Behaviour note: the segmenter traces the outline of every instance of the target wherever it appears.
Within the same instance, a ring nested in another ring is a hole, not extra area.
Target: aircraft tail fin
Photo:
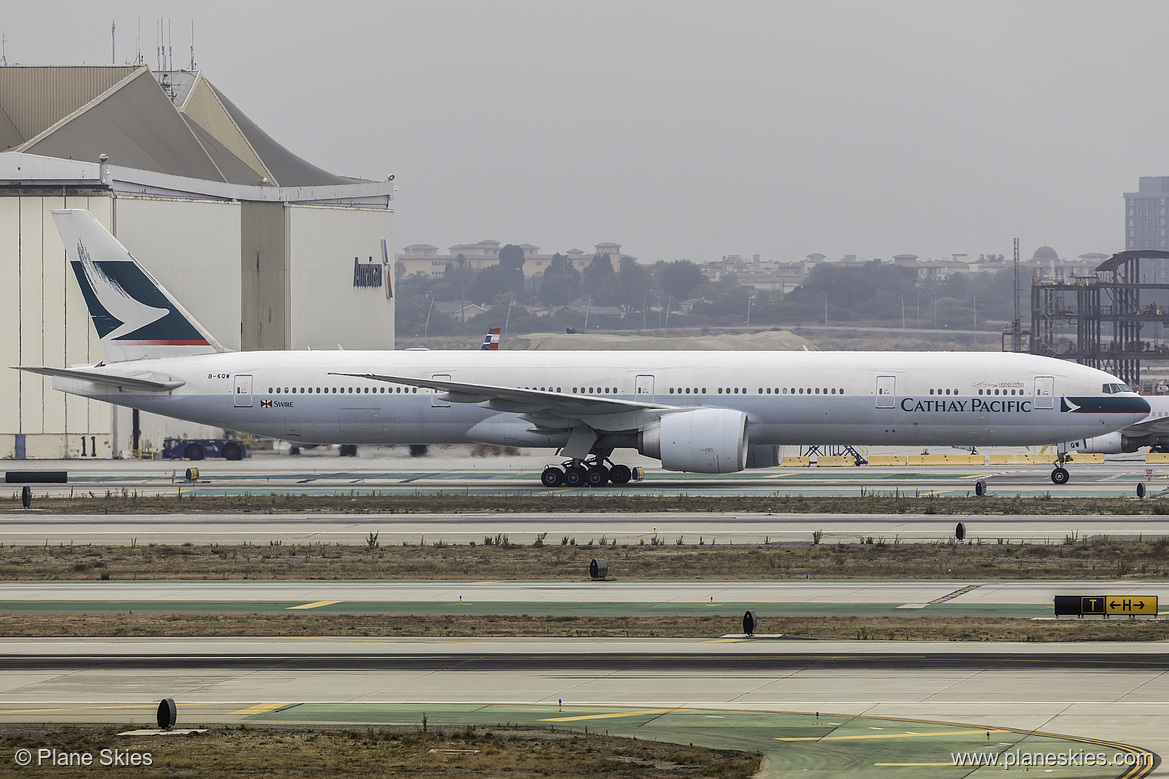
[[[74,272],[109,363],[149,358],[195,355],[227,351],[123,246],[91,213],[83,209],[53,210],[53,217],[65,247],[68,261]]]
[[[481,350],[499,350],[500,334],[500,327],[496,327],[488,331],[481,346]]]

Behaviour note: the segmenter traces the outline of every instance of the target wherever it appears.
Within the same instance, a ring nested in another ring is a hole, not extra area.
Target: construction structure
[[[1163,372],[1146,370],[1155,366],[1159,369],[1169,368],[1169,342],[1166,338],[1165,326],[1169,321],[1169,285],[1166,274],[1169,269],[1169,250],[1139,249],[1117,253],[1099,265],[1092,274],[1065,277],[1061,275],[1033,278],[1031,290],[1030,352],[1070,360],[1111,373],[1133,387],[1148,392],[1162,390],[1151,385],[1151,374]]]
[[[376,181],[336,175],[310,163],[280,145],[198,71],[152,71],[144,65],[68,67],[0,66],[0,270],[6,282],[0,288],[0,398],[0,458],[126,457],[148,440],[158,446],[165,436],[216,437],[222,433],[161,416],[141,414],[57,392],[45,377],[9,370],[6,366],[95,364],[105,358],[80,291],[67,272],[65,251],[50,214],[53,209],[88,208],[224,346],[235,350],[394,347],[392,175]]]

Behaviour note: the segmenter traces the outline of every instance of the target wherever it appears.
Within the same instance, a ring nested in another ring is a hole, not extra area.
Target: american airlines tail
[[[490,351],[499,350],[500,336],[500,327],[496,327],[488,331],[481,346],[481,351]]]
[[[76,276],[109,363],[155,358],[208,354],[227,351],[203,326],[199,324],[165,288],[144,269],[123,245],[85,209],[53,210],[53,217],[64,243],[68,260]]]

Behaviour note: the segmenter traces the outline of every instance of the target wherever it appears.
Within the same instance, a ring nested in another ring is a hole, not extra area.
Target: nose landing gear
[[[1051,474],[1051,479],[1054,484],[1059,485],[1066,484],[1070,478],[1070,472],[1063,466],[1070,459],[1067,453],[1059,453],[1057,456],[1057,463]]]

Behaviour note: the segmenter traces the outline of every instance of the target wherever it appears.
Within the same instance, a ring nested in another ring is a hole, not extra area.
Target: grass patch
[[[713,637],[741,631],[741,614],[624,616],[518,615],[383,615],[369,614],[151,613],[0,613],[0,634],[9,637],[252,637],[457,637],[599,637],[616,638]],[[1071,641],[1169,641],[1169,620],[1087,619],[1036,620],[1006,617],[939,616],[794,616],[772,615],[759,608],[760,632],[794,638],[845,640],[1066,642]]]
[[[510,727],[430,726],[424,734],[419,726],[377,726],[354,729],[266,726],[213,726],[204,734],[186,737],[150,738],[117,737],[116,733],[135,726],[51,726],[11,724],[0,735],[0,752],[10,756],[23,747],[32,750],[52,746],[61,751],[93,754],[93,767],[47,769],[53,777],[93,776],[102,749],[150,753],[150,768],[106,768],[119,776],[156,776],[179,777],[232,776],[298,777],[407,776],[423,779],[454,776],[564,777],[568,779],[594,779],[598,777],[629,777],[633,779],[663,779],[667,777],[719,777],[746,779],[758,771],[761,754],[559,730]]]
[[[0,551],[0,579],[9,580],[338,580],[587,580],[591,558],[606,557],[611,574],[622,579],[675,580],[780,580],[814,578],[841,579],[1081,579],[1157,580],[1169,578],[1169,538],[1124,540],[1097,536],[1039,544],[984,543],[898,543],[899,539],[859,538],[857,543],[716,545],[696,535],[691,544],[663,543],[598,547],[582,544],[511,544],[503,534],[479,545],[438,542],[412,545],[275,544],[263,545],[52,545],[4,546]]]

